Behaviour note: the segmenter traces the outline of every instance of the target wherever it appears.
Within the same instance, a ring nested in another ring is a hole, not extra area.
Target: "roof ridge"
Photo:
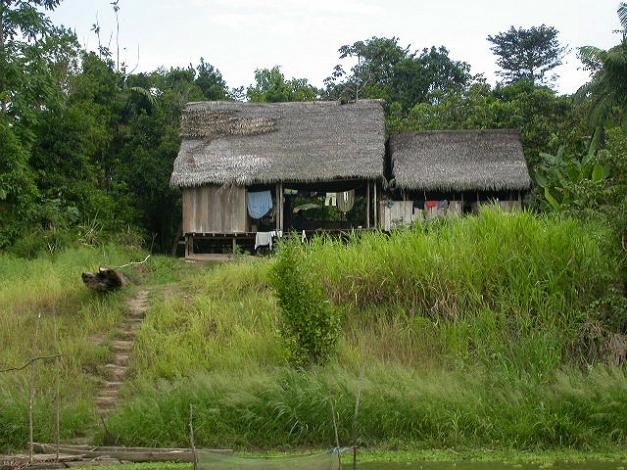
[[[466,133],[471,134],[481,133],[502,134],[520,134],[520,130],[516,128],[477,128],[473,129],[444,129],[432,130],[410,131],[399,132],[391,135],[390,138],[399,135],[414,135],[437,134],[462,134]]]
[[[320,100],[298,101],[274,102],[263,102],[216,100],[192,101],[185,103],[186,108],[193,105],[223,105],[240,106],[244,107],[249,106],[271,107],[276,106],[293,106],[295,107],[305,105],[323,105],[348,106],[358,104],[377,104],[384,105],[386,100],[380,99],[360,99],[356,101],[342,102],[338,100]]]

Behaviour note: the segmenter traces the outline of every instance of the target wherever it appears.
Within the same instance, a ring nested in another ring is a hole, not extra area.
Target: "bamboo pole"
[[[360,373],[358,388],[356,397],[353,421],[352,426],[352,431],[353,463],[353,470],[356,470],[357,464],[357,448],[358,416],[359,410],[362,391],[363,383],[365,376],[365,369],[366,365],[365,358],[365,342],[362,351],[362,363]]]
[[[331,401],[331,407],[333,423],[335,436],[336,445],[336,449],[338,457],[338,461],[339,467],[337,468],[341,469],[341,452],[339,440],[338,427],[337,429],[336,414],[335,409],[333,401]]]
[[[59,355],[56,360],[55,406],[55,417],[54,421],[56,452],[56,462],[59,463],[60,447],[60,378],[61,372],[60,349],[58,329],[58,315],[55,308],[54,315],[54,342]]]
[[[190,404],[189,425],[190,438],[190,442],[192,453],[193,466],[193,470],[197,470],[198,464],[194,438],[193,413],[193,406],[194,405]]]

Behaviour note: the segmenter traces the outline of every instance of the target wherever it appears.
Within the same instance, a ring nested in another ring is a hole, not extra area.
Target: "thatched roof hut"
[[[482,191],[525,190],[532,186],[518,130],[499,129],[497,130],[451,130],[396,134],[390,137],[389,147],[393,176],[396,187],[407,190],[438,191]]]
[[[363,100],[350,104],[334,102],[248,103],[228,102],[197,102],[188,104],[182,115],[182,143],[171,178],[171,185],[179,187],[192,187],[210,184],[224,185],[231,184],[242,186],[261,183],[330,181],[341,179],[380,179],[383,175],[385,146],[383,102],[378,100]]]

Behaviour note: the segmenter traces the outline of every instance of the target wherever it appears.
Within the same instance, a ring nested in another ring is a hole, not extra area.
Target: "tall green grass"
[[[52,439],[56,377],[60,377],[61,415],[61,429],[64,439],[89,434],[98,423],[93,410],[97,384],[105,376],[103,367],[110,358],[109,338],[124,312],[124,299],[136,289],[132,286],[122,292],[102,295],[86,289],[81,280],[81,272],[94,269],[102,265],[117,266],[142,257],[139,250],[110,245],[98,248],[77,248],[64,251],[52,256],[45,255],[28,260],[7,254],[0,254],[0,369],[22,365],[33,356],[43,356],[61,353],[61,360],[37,363],[35,389],[35,439],[45,441]],[[30,370],[0,373],[0,451],[24,447],[28,434],[28,386]],[[33,346],[37,322],[39,331],[37,347]]]
[[[410,446],[515,448],[519,449],[624,447],[627,443],[627,382],[624,366],[612,365],[609,340],[625,334],[611,319],[621,314],[616,288],[622,287],[624,262],[614,247],[611,232],[602,225],[486,209],[480,217],[461,218],[386,235],[376,233],[353,238],[349,243],[322,238],[300,248],[297,262],[324,286],[325,297],[342,317],[342,334],[336,354],[328,365],[298,372],[289,367],[279,332],[281,317],[270,279],[274,258],[229,264],[191,275],[181,288],[153,304],[140,333],[133,360],[135,378],[125,389],[127,400],[113,415],[108,426],[123,444],[184,445],[187,441],[187,418],[190,403],[195,407],[198,445],[249,447],[319,446],[333,444],[330,401],[339,409],[341,439],[348,442],[360,367],[367,364],[359,432],[362,444],[393,448]]]
[[[383,234],[362,237],[347,244],[331,239],[318,239],[312,247],[303,249],[302,262],[305,268],[317,273],[330,299],[347,313],[351,323],[374,311],[374,321],[386,327],[402,318],[421,338],[412,348],[418,361],[433,352],[457,360],[470,354],[482,358],[493,366],[496,361],[506,368],[547,371],[567,360],[593,360],[589,355],[591,337],[585,335],[587,323],[596,321],[593,305],[599,300],[615,295],[612,287],[621,287],[624,265],[614,247],[614,237],[606,227],[592,223],[582,224],[572,219],[543,218],[527,212],[506,213],[493,209],[483,211],[481,216],[445,221],[411,231],[400,231],[389,237]],[[605,330],[612,322],[605,322],[598,341],[608,340],[615,331]],[[620,316],[621,311],[603,311],[604,316]]]
[[[625,370],[599,365],[586,372],[575,369],[556,372],[551,379],[541,382],[511,381],[486,369],[444,370],[418,370],[382,364],[370,364],[362,392],[362,404],[357,423],[359,444],[390,449],[417,448],[484,448],[537,450],[567,448],[586,450],[597,449],[624,448],[627,438],[627,379]],[[256,371],[206,372],[174,381],[159,381],[138,386],[135,399],[125,402],[108,423],[121,444],[155,446],[188,446],[188,406],[193,403],[195,418],[195,440],[201,446],[255,449],[333,446],[335,442],[330,403],[339,414],[338,423],[340,442],[349,445],[359,376],[338,365],[302,373],[286,367],[272,372]]]

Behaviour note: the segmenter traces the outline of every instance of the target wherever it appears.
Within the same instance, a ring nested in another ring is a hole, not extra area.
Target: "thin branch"
[[[143,261],[140,261],[130,262],[120,266],[115,266],[111,268],[113,269],[118,269],[134,265],[144,264],[151,256],[149,253]]]
[[[14,367],[5,369],[0,369],[0,373],[2,373],[14,371],[19,371],[25,369],[31,365],[33,363],[42,360],[46,360],[55,359],[62,356],[60,355],[62,354],[54,354],[56,355],[43,356],[39,356],[31,358],[30,360],[23,365],[18,367]]]
[[[137,61],[135,67],[125,76],[131,75],[136,71],[139,66],[140,60],[140,47],[138,43],[137,48]]]

